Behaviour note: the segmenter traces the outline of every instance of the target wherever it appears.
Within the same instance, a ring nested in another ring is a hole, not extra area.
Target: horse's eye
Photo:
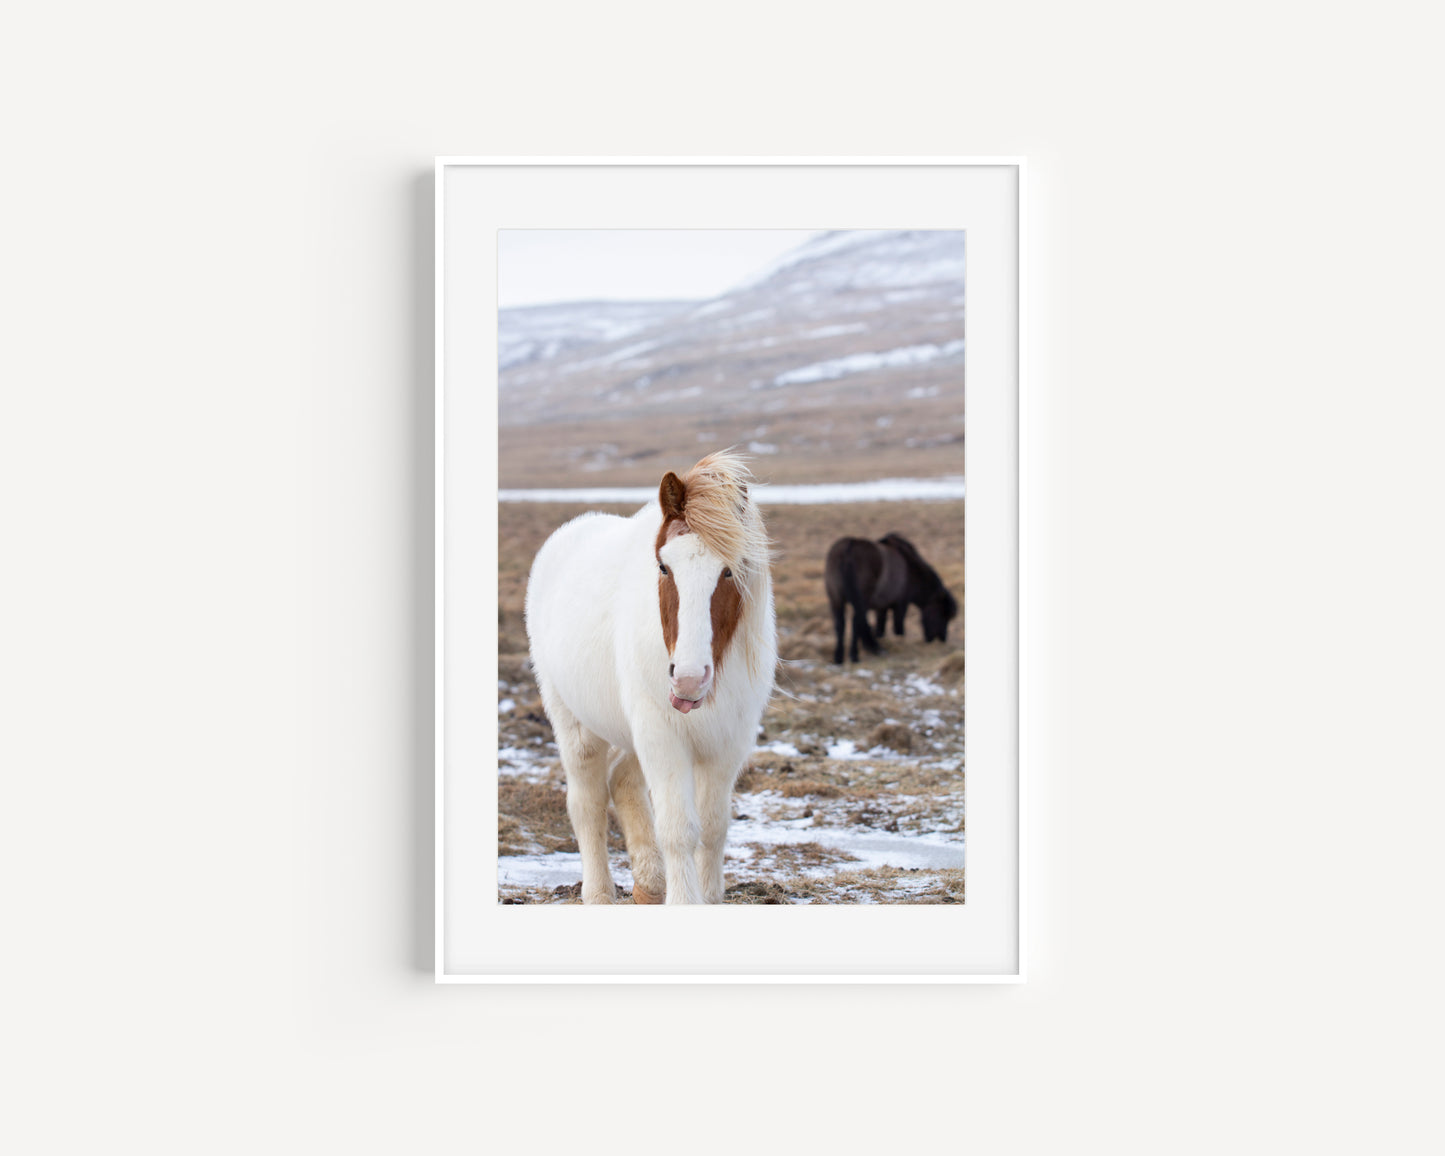
[[[659,562],[659,568],[661,574],[666,575],[669,573],[668,569],[665,564]]]
[[[731,578],[733,575],[731,569],[725,567],[722,573],[722,578]]]

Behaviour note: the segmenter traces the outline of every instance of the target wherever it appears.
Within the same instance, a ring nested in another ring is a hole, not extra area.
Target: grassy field
[[[655,484],[665,470],[686,471],[708,448],[761,441],[779,445],[784,452],[756,457],[752,464],[760,481],[780,484],[866,481],[884,477],[931,477],[962,474],[964,430],[958,390],[933,398],[900,404],[896,394],[881,388],[849,399],[845,406],[831,397],[789,396],[787,411],[649,412],[644,419],[613,416],[610,420],[557,419],[547,424],[504,426],[499,448],[499,468],[502,488]]]
[[[943,643],[924,644],[916,610],[911,611],[905,638],[887,637],[884,654],[844,668],[832,665],[833,630],[822,579],[826,549],[840,535],[877,538],[894,530],[913,540],[962,603],[964,591],[964,504],[960,502],[765,507],[768,529],[776,545],[774,584],[782,662],[757,751],[738,783],[728,847],[728,901],[748,903],[869,902],[947,903],[963,901],[964,763],[964,645],[962,612]],[[577,902],[580,876],[564,878],[577,850],[565,812],[565,784],[528,664],[522,609],[530,562],[547,535],[582,508],[551,504],[503,503],[500,510],[499,697],[502,754],[499,787],[499,853],[504,857],[501,902]],[[614,830],[612,863],[625,898],[630,893],[624,844]],[[631,515],[636,507],[616,507],[614,512]]]

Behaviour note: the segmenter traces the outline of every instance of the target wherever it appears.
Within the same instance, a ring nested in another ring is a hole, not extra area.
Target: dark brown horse
[[[830,548],[826,559],[825,583],[834,621],[836,640],[833,662],[843,663],[847,607],[853,607],[853,637],[849,653],[850,661],[859,661],[859,644],[870,653],[879,653],[878,639],[885,634],[889,609],[893,612],[895,636],[903,636],[906,612],[911,603],[920,607],[925,641],[946,641],[948,624],[957,614],[957,603],[935,570],[926,563],[910,541],[893,532],[876,542],[852,537],[839,539]],[[877,611],[877,638],[869,626],[867,610]]]

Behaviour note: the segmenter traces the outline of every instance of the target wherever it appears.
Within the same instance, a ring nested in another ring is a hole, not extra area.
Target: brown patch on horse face
[[[665,645],[670,656],[673,652],[679,631],[678,616],[680,601],[675,581],[671,575],[659,573],[659,606]],[[686,522],[679,515],[664,519],[655,542],[655,555],[661,566],[660,551],[666,542],[681,534],[690,532]],[[672,479],[676,475],[668,474]]]
[[[669,655],[673,653],[678,635],[679,596],[675,581],[670,574],[659,574],[659,605],[665,646]]]
[[[723,657],[740,623],[742,607],[742,595],[732,577],[720,577],[710,600],[710,608],[712,631],[712,650],[714,673],[720,670]]]

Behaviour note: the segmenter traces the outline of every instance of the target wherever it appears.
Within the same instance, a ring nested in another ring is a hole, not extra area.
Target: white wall
[[[0,78],[5,137],[0,246],[0,508],[5,542],[0,620],[0,834],[7,941],[0,1010],[7,1150],[179,1152],[636,1151],[623,1127],[671,1129],[693,1150],[914,1151],[1404,1151],[1437,1143],[1440,933],[1442,471],[1440,21],[1421,4],[907,4],[214,6],[141,2],[27,7],[9,15]],[[429,168],[433,154],[1028,154],[1032,165],[1034,463],[1034,959],[1028,986],[992,989],[435,989],[422,970],[429,929]]]

